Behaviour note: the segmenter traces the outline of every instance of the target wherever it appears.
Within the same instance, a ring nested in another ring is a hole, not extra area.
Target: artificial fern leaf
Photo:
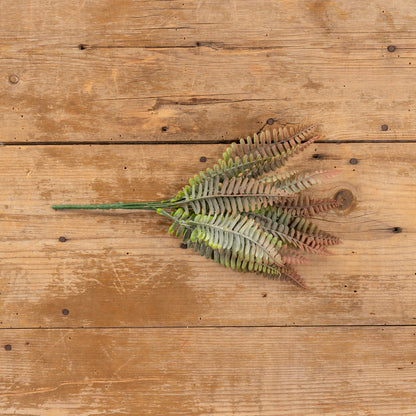
[[[305,289],[309,288],[308,287],[302,278],[289,266],[280,267],[274,266],[269,266],[263,271],[258,273],[270,279],[275,280],[285,280]]]
[[[192,229],[189,239],[193,243],[198,242],[202,242],[214,249],[222,250],[230,250],[232,254],[236,255],[236,269],[244,268],[248,264],[249,271],[254,267],[254,263],[261,264],[271,264],[284,265],[281,258],[279,251],[282,245],[281,240],[269,233],[263,231],[255,221],[247,216],[228,214],[213,215],[213,216],[198,214],[185,219],[178,215],[178,212],[173,216],[160,209],[157,211],[170,218],[178,224],[178,230],[181,225],[186,229]],[[174,227],[171,231],[176,231]]]
[[[286,280],[306,289],[307,287],[304,281],[297,273],[293,271],[289,274],[290,269],[288,265],[283,266],[259,264],[254,262],[253,270],[249,270],[248,265],[241,265],[238,271],[243,272],[247,272],[252,271],[269,279],[278,280]],[[200,255],[213,260],[217,263],[227,266],[233,269],[236,269],[235,255],[229,250],[224,250],[212,249],[212,247],[207,246],[206,243],[197,241],[196,243],[189,242],[187,247],[193,248],[195,252],[199,252]]]
[[[218,161],[211,170],[210,168],[191,178],[189,182],[191,186],[204,182],[209,178],[214,178],[218,177],[221,182],[225,178],[239,177],[237,176],[256,178],[264,174],[282,167],[290,156],[299,153],[305,149],[319,137],[313,134],[316,128],[315,124],[307,127],[291,128],[282,128],[271,133],[267,130],[259,135],[254,134],[253,138],[241,139],[239,145],[234,144],[224,152],[223,159]],[[176,197],[176,199],[183,197],[183,190]]]
[[[227,149],[223,156],[224,162],[229,166],[234,166],[236,163],[239,167],[238,175],[248,176],[254,178],[260,177],[264,174],[284,166],[289,157],[303,151],[320,137],[313,134],[316,126],[311,126],[306,128],[301,128],[296,131],[292,129],[290,134],[287,129],[279,129],[279,133],[275,130],[271,133],[267,130],[259,135],[255,134],[253,138],[249,137],[245,140],[241,138],[239,146],[235,145]]]
[[[289,266],[283,268],[282,267],[280,271],[281,273],[281,280],[286,280],[294,283],[303,288],[307,289],[308,287],[304,281],[301,277],[294,269]]]
[[[182,206],[187,213],[190,209],[196,214],[209,214],[230,212],[234,214],[241,212],[247,212],[261,209],[261,208],[273,205],[274,202],[278,202],[281,197],[289,198],[291,195],[286,189],[282,189],[279,184],[262,183],[254,179],[239,177],[230,179],[226,178],[220,183],[218,177],[206,179],[204,182],[194,183],[192,186],[188,185],[183,188],[183,197],[172,202],[171,205],[176,208]]]
[[[305,218],[300,217],[296,217],[290,222],[289,226],[293,229],[296,229],[305,238],[309,245],[311,241],[312,241],[319,245],[323,246],[327,246],[339,244],[340,240],[339,238],[321,230],[313,223],[309,221]]]
[[[298,194],[296,197],[287,198],[283,197],[277,202],[274,203],[274,205],[285,209],[294,215],[303,216],[301,217],[308,216],[318,215],[335,208],[339,205],[336,200],[328,199],[314,199],[307,195]]]
[[[249,270],[248,264],[241,264],[239,269],[236,270],[243,272],[253,271],[270,279],[277,280],[288,280],[297,285],[306,288],[304,281],[295,273],[288,275],[283,273],[284,271],[288,271],[288,266],[289,263],[285,263],[285,266],[269,265],[254,263],[252,270]],[[203,256],[227,267],[227,266],[233,269],[237,269],[236,254],[230,250],[218,249],[214,249],[208,245],[203,241],[197,241],[193,242],[189,240],[187,244],[188,248],[192,248],[202,256]]]
[[[282,260],[285,265],[297,265],[302,264],[307,262],[307,261],[306,257],[299,252],[299,251],[294,248],[289,247],[287,246],[283,246],[281,250],[281,254]]]
[[[319,184],[325,179],[329,179],[333,177],[339,173],[339,171],[333,170],[322,170],[318,171],[300,174],[296,171],[285,172],[273,175],[269,175],[259,179],[260,182],[265,183],[272,183],[280,187],[281,189],[291,193],[298,193],[307,189],[314,185]]]
[[[269,129],[259,134],[254,134],[252,139],[249,135],[245,140],[241,139],[239,144],[234,143],[223,153],[223,159],[227,162],[231,159],[248,155],[260,156],[264,158],[268,158],[279,157],[283,155],[287,155],[300,150],[300,147],[303,141],[307,142],[315,137],[316,124],[308,126],[304,126],[274,129],[271,134]]]
[[[286,270],[288,265],[305,263],[306,259],[299,253],[284,246],[282,240],[275,235],[274,238],[261,227],[259,222],[249,220],[245,221],[239,216],[228,215],[224,217],[196,215],[187,213],[180,207],[173,215],[162,213],[174,221],[169,231],[178,236],[183,234],[183,242],[200,254],[224,266],[244,272],[249,271],[256,272],[270,278],[277,279],[282,276],[282,270]],[[304,286],[303,281],[292,273],[290,279],[298,285]]]
[[[285,244],[298,248],[303,251],[318,254],[329,254],[325,246],[339,244],[340,240],[336,237],[319,229],[316,225],[304,218],[292,215],[281,208],[270,207],[253,213],[245,214],[255,219],[265,231],[269,232],[274,235],[279,237]]]
[[[230,160],[227,162],[220,160],[213,167],[200,172],[199,175],[196,175],[189,180],[189,185],[187,185],[174,197],[169,200],[173,203],[177,201],[183,199],[190,186],[198,186],[199,184],[203,184],[211,179],[215,181],[221,182],[226,178],[242,176],[251,169],[259,170],[259,166],[263,165],[264,163],[261,157],[246,156],[242,159],[238,158],[234,160]]]
[[[201,255],[222,265],[241,272],[255,272],[271,279],[287,280],[306,288],[305,283],[291,266],[305,262],[305,254],[329,254],[327,247],[339,243],[339,239],[321,230],[308,218],[337,207],[339,203],[330,199],[315,199],[301,193],[324,179],[333,177],[337,172],[320,170],[310,173],[299,173],[295,171],[276,173],[290,157],[304,150],[318,138],[315,125],[283,128],[254,135],[231,145],[213,167],[201,172],[190,179],[188,184],[173,197],[162,201],[84,205],[54,205],[53,209],[142,209],[155,211],[171,220],[170,233],[182,238],[183,243]]]

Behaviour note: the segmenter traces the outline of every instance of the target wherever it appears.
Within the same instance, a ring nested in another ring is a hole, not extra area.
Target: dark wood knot
[[[339,204],[338,208],[341,210],[344,210],[350,207],[354,199],[354,197],[351,191],[347,189],[344,189],[337,192],[334,198],[338,203]]]

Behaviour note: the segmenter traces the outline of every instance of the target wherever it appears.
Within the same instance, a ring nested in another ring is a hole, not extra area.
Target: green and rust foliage
[[[304,254],[329,254],[328,247],[341,242],[338,238],[319,229],[309,218],[337,207],[337,202],[330,199],[315,199],[301,192],[335,175],[338,171],[320,171],[305,173],[294,171],[275,173],[291,157],[304,150],[318,138],[315,125],[294,127],[282,127],[276,130],[263,132],[234,143],[224,152],[223,157],[212,167],[192,177],[186,186],[172,198],[162,201],[142,203],[125,203],[90,205],[54,205],[53,209],[142,209],[153,210],[173,221],[168,232],[182,238],[183,243],[202,255],[226,267],[243,272],[255,272],[269,278],[288,280],[306,288],[304,281],[293,269],[293,265],[306,261]]]

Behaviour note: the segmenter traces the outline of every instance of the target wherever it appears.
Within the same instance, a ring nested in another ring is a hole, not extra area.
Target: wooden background
[[[304,0],[148,0],[73,0],[1,0],[0,23],[0,415],[270,415],[416,415],[416,125],[415,121],[416,6],[412,1]],[[321,221],[325,228],[341,236],[343,243],[330,258],[315,258],[298,269],[311,288],[308,292],[287,284],[227,270],[179,247],[180,241],[168,235],[166,219],[147,212],[53,212],[51,204],[150,200],[170,197],[195,173],[218,160],[228,142],[261,129],[269,118],[285,123],[318,122],[325,137],[289,165],[306,169],[337,168],[343,173],[318,189],[321,195],[353,197]]]

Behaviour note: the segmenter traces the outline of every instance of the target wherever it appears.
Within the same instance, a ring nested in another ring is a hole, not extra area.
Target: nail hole
[[[8,344],[4,346],[4,349],[7,351],[11,351],[12,350],[12,346],[9,344]]]
[[[396,227],[398,226],[394,227],[393,227],[392,231],[394,232],[392,233],[400,233],[402,232],[402,228],[400,227]]]
[[[12,84],[17,84],[19,81],[19,77],[17,75],[13,74],[9,76],[9,82]]]
[[[63,242],[62,243],[67,241],[67,238],[63,236],[60,236],[59,238],[59,242]]]
[[[396,46],[394,45],[389,45],[387,48],[387,50],[391,53],[395,51],[396,50]]]
[[[267,296],[267,293],[263,293],[262,296],[264,298],[268,297]]]
[[[206,162],[207,160],[208,159],[204,156],[203,156],[201,157],[200,158],[200,162]]]
[[[78,47],[80,50],[85,50],[87,47],[87,45],[83,44],[79,44]]]
[[[350,164],[354,165],[358,164],[358,160],[355,158],[351,158],[349,162]]]
[[[201,42],[197,41],[196,44],[197,47],[200,47],[201,46]]]
[[[66,316],[69,315],[69,310],[65,308],[63,309],[62,310],[62,314]]]
[[[167,126],[163,126],[161,129],[162,132],[166,132],[168,129],[168,127]]]
[[[382,125],[381,126],[381,130],[383,131],[387,131],[388,129],[388,125],[384,124]]]
[[[313,153],[312,158],[316,159],[320,159],[321,157],[321,155],[317,153],[315,154],[314,155]]]

